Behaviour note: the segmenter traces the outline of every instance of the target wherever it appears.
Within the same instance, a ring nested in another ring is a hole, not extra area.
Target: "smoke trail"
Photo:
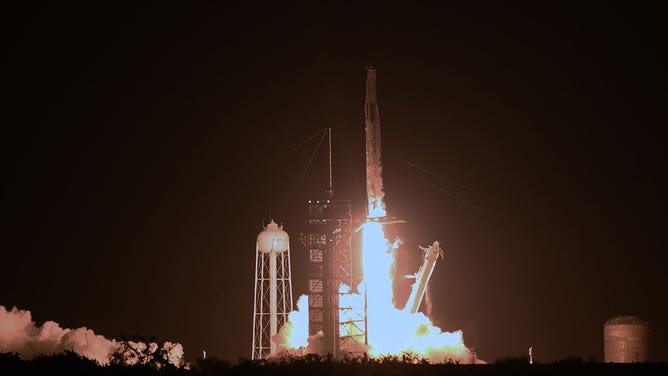
[[[110,356],[121,348],[122,343],[112,339],[110,340],[101,335],[97,335],[91,330],[85,327],[73,329],[61,328],[59,324],[53,321],[46,321],[39,327],[32,319],[31,312],[27,310],[21,310],[15,307],[8,311],[4,306],[0,305],[0,352],[18,353],[22,359],[30,360],[40,355],[49,355],[61,353],[70,350],[89,359],[97,361],[101,365],[109,364]],[[177,343],[165,342],[162,347],[167,352],[170,363],[176,366],[183,364],[183,346]],[[157,349],[158,345],[154,343],[146,344],[129,341],[129,345],[140,349],[152,348]],[[130,361],[126,359],[127,364],[135,364]]]

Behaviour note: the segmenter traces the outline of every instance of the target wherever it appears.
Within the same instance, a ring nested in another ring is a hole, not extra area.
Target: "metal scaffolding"
[[[331,354],[337,357],[346,352],[363,352],[367,343],[366,330],[366,321],[365,290],[360,288],[361,276],[355,276],[354,259],[352,249],[352,219],[350,202],[346,200],[325,199],[308,202],[308,224],[311,230],[306,236],[306,243],[309,254],[309,335],[322,335],[325,354]]]

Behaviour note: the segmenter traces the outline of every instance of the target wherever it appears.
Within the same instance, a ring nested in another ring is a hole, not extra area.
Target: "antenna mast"
[[[329,174],[328,187],[328,191],[327,191],[330,197],[333,197],[334,193],[333,185],[332,162],[332,128],[328,128],[328,158]]]

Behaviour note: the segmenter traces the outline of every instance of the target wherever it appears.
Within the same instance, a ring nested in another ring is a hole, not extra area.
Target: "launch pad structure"
[[[308,285],[309,307],[309,336],[321,336],[324,347],[321,351],[325,354],[331,354],[337,358],[346,353],[362,353],[368,350],[367,289],[363,282],[363,268],[355,263],[363,257],[355,257],[352,248],[352,237],[362,226],[353,231],[350,200],[335,197],[332,180],[331,127],[328,131],[329,139],[329,185],[326,199],[308,201],[308,217],[309,233],[304,236],[309,255],[309,281]],[[383,203],[384,193],[381,174],[381,149],[379,108],[376,93],[376,73],[374,67],[366,66],[365,108],[366,178],[367,203],[366,222],[372,221],[384,223],[402,223],[406,222],[388,216]]]
[[[332,178],[331,127],[328,131],[329,141],[329,186],[323,199],[309,200],[307,204],[307,224],[310,231],[302,237],[307,248],[309,260],[308,275],[308,328],[309,336],[321,337],[323,347],[322,352],[338,358],[344,353],[364,352],[368,343],[366,331],[366,290],[359,291],[362,276],[355,273],[362,268],[354,266],[355,260],[352,248],[353,223],[350,200],[335,197]]]
[[[356,223],[354,227],[350,200],[336,196],[333,186],[332,161],[332,129],[327,127],[328,143],[328,186],[317,199],[308,200],[306,224],[308,228],[307,233],[301,233],[300,240],[305,246],[308,256],[308,322],[309,348],[304,351],[341,358],[347,354],[363,354],[369,350],[367,304],[367,287],[364,279],[361,254],[353,252],[352,237],[367,224],[374,222],[383,224],[402,223],[406,222],[388,215],[383,199],[384,193],[382,177],[380,123],[379,108],[376,96],[376,73],[374,67],[366,67],[365,119],[366,151],[366,185],[367,197],[365,219],[362,223]],[[289,242],[287,234],[272,221],[258,237],[256,256],[256,289],[253,346],[253,359],[264,358],[277,352],[277,346],[273,339],[279,326],[287,321],[288,308],[286,302],[292,303],[289,263]],[[421,304],[437,259],[444,254],[436,241],[432,246],[420,248],[424,251],[424,264],[414,276],[415,280],[405,310],[416,314]],[[270,266],[265,274],[265,264]],[[287,270],[284,265],[287,255]]]

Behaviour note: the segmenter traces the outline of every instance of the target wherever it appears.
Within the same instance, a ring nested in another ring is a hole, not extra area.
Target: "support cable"
[[[476,209],[482,212],[486,212],[486,211],[474,203],[461,197],[438,185],[414,173],[409,173],[425,183],[431,185],[435,189],[451,197],[460,202],[468,205],[475,209]]]
[[[287,203],[291,201],[295,193],[304,177],[314,158],[321,146],[323,141],[327,135],[327,132],[322,131],[322,136],[319,141],[317,145],[300,176],[297,182],[291,191],[286,202]]]
[[[417,165],[408,161],[388,152],[383,153],[399,161],[420,171],[438,178],[458,187],[466,190],[471,191],[471,189],[463,185],[458,183],[453,180],[443,176],[435,173]]]
[[[260,172],[266,169],[283,158],[299,149],[301,147],[316,137],[322,134],[323,136],[326,135],[327,127],[323,129],[319,130],[314,134],[310,136],[292,148],[278,156],[274,158],[268,163],[263,166],[252,173],[251,176],[257,175]],[[321,141],[322,143],[322,138]]]
[[[397,160],[414,169],[442,180],[454,186],[472,193],[473,191],[468,187],[448,178],[428,170],[393,154],[385,151],[384,154],[389,156],[392,158]],[[435,189],[453,198],[458,201],[482,212],[488,212],[474,203],[447,189],[415,173],[409,172],[412,175],[423,182],[431,186]]]

